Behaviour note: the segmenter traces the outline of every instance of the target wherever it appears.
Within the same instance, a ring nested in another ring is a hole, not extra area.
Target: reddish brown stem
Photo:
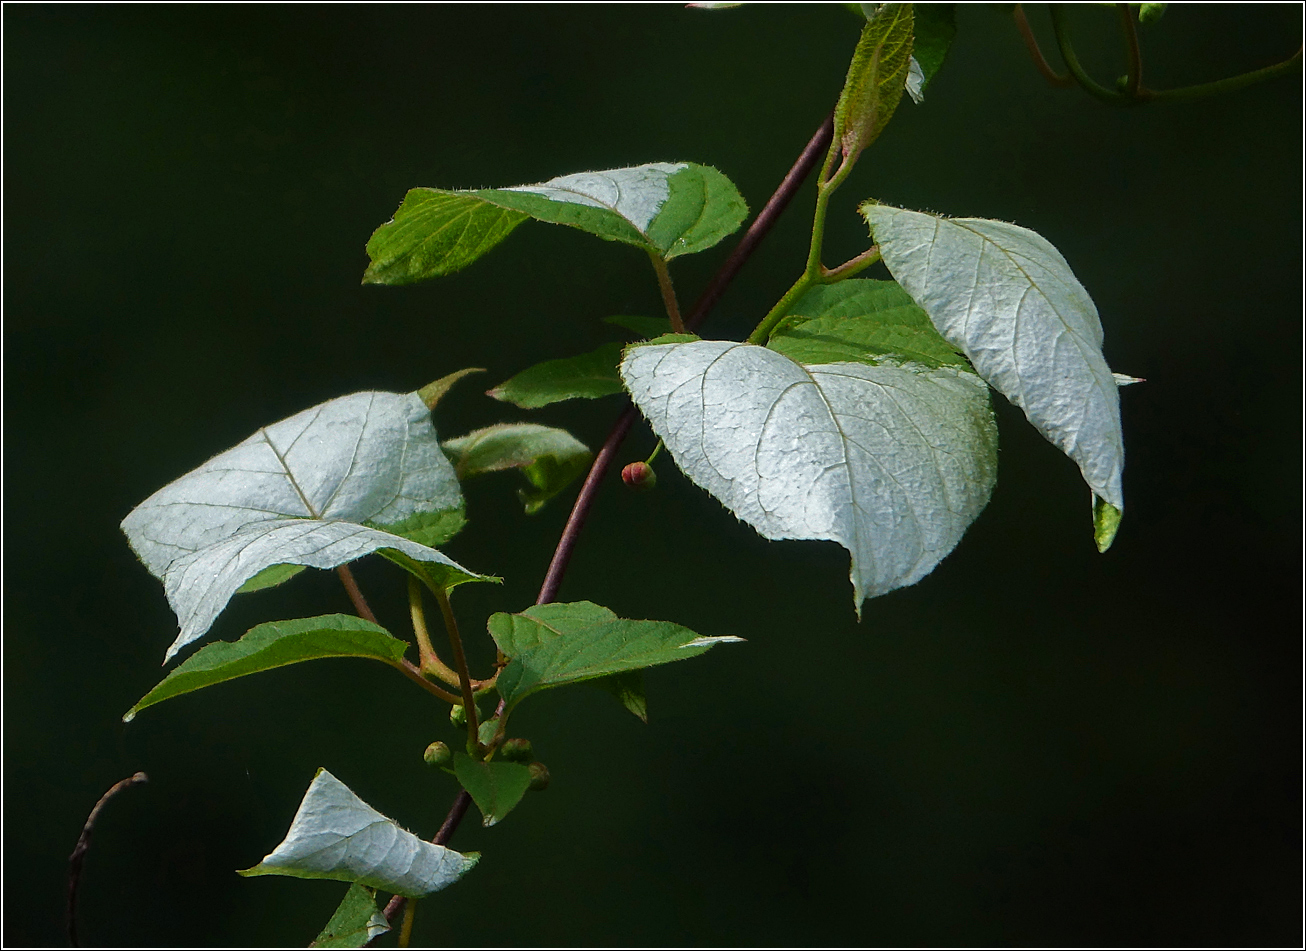
[[[336,570],[359,616],[372,623],[377,624],[377,619],[367,603],[348,565],[339,565]]]
[[[76,924],[76,908],[78,891],[86,854],[89,848],[94,826],[101,812],[111,798],[124,789],[148,782],[148,776],[143,772],[138,772],[109,788],[94,806],[89,815],[69,860],[69,872],[67,902],[67,930],[70,944],[75,947],[79,945]]]
[[[1072,76],[1059,74],[1055,72],[1044,57],[1026,17],[1021,4],[1015,4],[1013,10],[1013,17],[1031,57],[1040,73],[1050,84],[1062,88],[1069,88],[1075,84]]]

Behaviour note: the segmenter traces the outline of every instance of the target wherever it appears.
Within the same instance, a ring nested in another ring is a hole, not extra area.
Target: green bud
[[[446,743],[439,741],[435,741],[428,745],[423,755],[424,762],[430,767],[443,767],[450,764],[452,760],[452,751]]]
[[[528,768],[531,774],[531,779],[529,789],[533,791],[542,791],[548,787],[550,780],[550,775],[546,766],[541,762],[536,761],[528,764]]]
[[[1139,22],[1143,24],[1149,24],[1155,22],[1161,18],[1169,4],[1167,3],[1141,3],[1139,6]]]
[[[454,705],[451,709],[449,716],[450,723],[459,728],[465,728],[468,722],[465,707],[462,705]]]
[[[533,753],[532,743],[527,739],[517,738],[505,740],[500,750],[500,756],[505,760],[511,762],[528,762],[532,759]]]

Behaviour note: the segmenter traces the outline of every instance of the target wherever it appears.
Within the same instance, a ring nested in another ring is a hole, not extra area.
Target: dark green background
[[[1000,398],[1001,480],[991,503],[954,554],[922,583],[852,610],[845,552],[831,543],[765,543],[663,463],[658,491],[639,496],[608,480],[561,594],[749,641],[648,676],[652,722],[646,728],[594,689],[559,691],[527,704],[518,718],[555,780],[496,829],[464,825],[451,844],[485,854],[467,880],[422,905],[416,939],[445,944],[1297,944],[1301,939],[1300,477],[1301,75],[1194,104],[1115,110],[1038,77],[1004,7],[963,8],[957,44],[922,107],[906,103],[834,204],[827,247],[831,265],[867,246],[856,199],[1017,221],[1054,241],[1098,302],[1113,368],[1149,379],[1123,392],[1128,510],[1114,550],[1100,557],[1091,544],[1088,492],[1072,466]],[[87,811],[108,785],[140,768],[152,782],[111,804],[86,864],[81,920],[87,943],[306,944],[345,891],[338,883],[236,877],[279,841],[316,767],[326,766],[376,807],[430,836],[455,790],[419,760],[428,740],[454,735],[430,699],[379,665],[339,660],[273,672],[172,702],[124,727],[118,717],[155,683],[176,625],[157,584],[134,559],[116,525],[147,494],[263,425],[330,397],[372,387],[404,392],[466,365],[490,368],[441,406],[435,423],[448,436],[501,419],[540,419],[598,446],[619,406],[614,399],[522,413],[479,394],[528,364],[616,338],[600,317],[660,312],[652,273],[640,252],[559,227],[529,223],[473,269],[417,288],[360,287],[365,241],[411,186],[488,187],[651,161],[695,160],[722,168],[757,210],[836,98],[858,22],[841,8],[475,7],[6,7],[4,20],[5,943],[60,944],[66,861]],[[1176,7],[1144,33],[1147,81],[1159,87],[1211,79],[1282,59],[1301,43],[1300,6]],[[507,579],[458,597],[465,628],[532,601],[573,493],[529,519],[517,510],[507,475],[468,486],[471,527],[447,548],[463,564]],[[704,329],[708,335],[742,337],[799,271],[812,194],[806,190]],[[213,631],[230,640],[258,621],[349,609],[330,573],[310,573],[279,589],[237,599]],[[1121,70],[1114,14],[1086,7],[1072,12],[1084,58],[1104,81]],[[383,620],[403,628],[402,579],[386,563],[357,569]],[[729,242],[674,269],[687,303],[723,257]],[[641,423],[620,461],[642,458],[653,442]]]

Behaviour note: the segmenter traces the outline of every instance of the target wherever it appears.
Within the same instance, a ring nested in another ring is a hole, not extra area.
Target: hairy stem
[[[448,634],[462,692],[462,702],[466,713],[468,732],[468,742],[467,746],[469,755],[476,755],[478,744],[478,723],[474,699],[474,693],[458,628],[446,590],[436,587],[434,591],[442,612],[446,628]]]
[[[413,899],[408,901],[405,908],[404,915],[398,940],[398,947],[405,948],[410,946],[411,935],[415,916],[415,911],[417,904],[417,900]]]
[[[1040,73],[1051,85],[1062,88],[1072,87],[1075,83],[1074,79],[1069,75],[1058,74],[1050,65],[1045,58],[1024,12],[1022,4],[1015,4],[1013,10],[1013,18],[1029,53]]]
[[[649,251],[649,256],[655,270],[664,305],[669,318],[673,333],[685,333],[685,325],[682,319],[678,303],[666,261],[653,251]]]
[[[348,565],[339,565],[336,570],[359,616],[372,623],[377,624],[377,618],[370,608],[359,587]]]
[[[118,782],[108,789],[99,799],[88,816],[74,849],[69,858],[69,872],[67,898],[67,929],[70,945],[77,947],[79,943],[76,926],[76,909],[78,892],[82,871],[96,821],[109,800],[124,789],[149,782],[145,772],[137,772],[131,776]]]
[[[832,269],[822,268],[821,277],[821,283],[827,284],[836,283],[854,276],[880,260],[880,254],[878,246],[872,246],[871,248],[846,262]]]
[[[421,672],[419,668],[406,659],[401,658],[398,662],[392,665],[405,676],[428,692],[453,705],[461,705],[464,701],[457,695],[445,690],[425,677]]]
[[[411,574],[408,578],[408,594],[412,623],[419,650],[420,666],[422,674],[433,674],[452,686],[461,686],[458,675],[441,660],[434,649],[429,636],[422,599],[422,587],[420,581]]]

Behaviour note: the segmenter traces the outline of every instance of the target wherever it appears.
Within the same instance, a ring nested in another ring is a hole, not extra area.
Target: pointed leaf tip
[[[1099,553],[1105,553],[1112,545],[1122,518],[1122,511],[1099,497],[1094,494],[1093,504],[1094,538]]]
[[[447,375],[419,389],[416,394],[429,410],[434,410],[439,402],[457,382],[469,375],[486,372],[485,368],[466,368]]]

